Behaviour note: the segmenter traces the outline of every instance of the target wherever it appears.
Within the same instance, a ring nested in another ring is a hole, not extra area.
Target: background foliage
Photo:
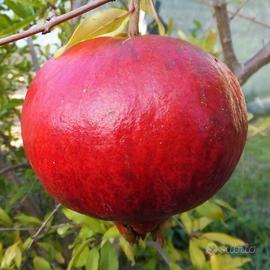
[[[174,217],[164,225],[165,242],[163,247],[148,237],[136,246],[132,246],[121,237],[113,224],[88,217],[57,205],[45,192],[27,162],[22,147],[20,135],[20,112],[23,96],[31,80],[35,70],[50,57],[70,38],[78,21],[74,20],[58,26],[49,43],[44,44],[35,37],[12,44],[0,47],[0,224],[0,269],[33,269],[37,270],[68,269],[104,270],[125,269],[138,269],[142,270],[163,269],[177,270],[182,269],[228,270],[239,269],[270,269],[270,254],[269,235],[270,231],[269,212],[269,190],[270,158],[269,154],[270,146],[269,129],[270,117],[266,115],[262,117],[252,116],[250,122],[249,141],[241,161],[231,180],[215,198],[193,210]],[[43,23],[52,14],[58,15],[70,11],[73,1],[13,0],[0,1],[0,35],[9,35],[33,24]],[[179,37],[199,46],[216,56],[220,56],[216,29],[206,29],[199,20],[195,20],[188,31],[174,28],[174,23],[171,18],[165,22],[167,35],[177,32]],[[158,32],[158,24],[148,17],[148,32]]]

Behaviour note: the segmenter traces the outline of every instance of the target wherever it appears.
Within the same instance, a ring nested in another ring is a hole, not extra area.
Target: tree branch
[[[45,34],[50,32],[52,28],[66,21],[81,15],[87,12],[103,5],[107,3],[115,1],[116,0],[100,0],[94,3],[89,3],[85,5],[60,16],[52,18],[43,25],[39,26],[35,26],[25,31],[0,39],[0,46],[3,45],[22,39],[29,37],[38,33],[40,33]]]
[[[46,226],[56,213],[61,206],[61,205],[62,204],[58,203],[53,210],[49,215],[44,221],[36,232],[31,238],[32,238],[30,242],[28,247],[26,248],[30,249],[33,244],[37,239],[38,237],[42,232],[45,228]]]
[[[239,80],[240,84],[244,84],[251,76],[261,68],[266,65],[270,63],[270,42],[268,42],[265,46],[250,59],[245,63],[242,66],[236,73],[237,76]]]
[[[258,52],[251,58],[243,64],[239,63],[235,54],[231,35],[230,22],[227,9],[227,5],[225,0],[213,0],[213,2],[217,24],[218,29],[221,43],[225,62],[228,66],[235,74],[238,78],[240,84],[242,85],[256,72],[261,68],[270,62],[270,42],[266,45]]]
[[[140,0],[130,0],[130,11],[132,12],[130,18],[128,30],[128,34],[130,38],[131,38],[140,34],[139,31],[139,25],[140,7]]]
[[[37,227],[14,227],[6,228],[8,227],[3,228],[5,227],[0,227],[0,232],[4,232],[19,231],[36,231],[37,229]],[[50,226],[50,229],[57,229],[63,227],[67,225],[71,225],[73,226],[74,224],[70,222],[66,222],[68,223],[63,223]]]
[[[214,9],[216,18],[219,35],[222,47],[225,62],[232,71],[235,72],[240,66],[234,51],[230,26],[230,19],[228,15],[227,6],[225,0],[213,0]]]

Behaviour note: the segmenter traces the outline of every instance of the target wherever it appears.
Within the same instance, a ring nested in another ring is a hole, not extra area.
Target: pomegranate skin
[[[81,213],[131,226],[134,231],[138,231],[141,235],[156,228],[159,224],[170,216],[195,207],[208,199],[223,186],[232,173],[238,162],[246,142],[247,128],[246,107],[237,79],[225,65],[207,53],[183,41],[168,37],[152,36],[140,36],[128,40],[109,38],[99,38],[81,43],[71,48],[58,58],[49,60],[40,70],[31,84],[24,103],[22,115],[22,133],[26,154],[31,165],[49,194],[63,204]]]

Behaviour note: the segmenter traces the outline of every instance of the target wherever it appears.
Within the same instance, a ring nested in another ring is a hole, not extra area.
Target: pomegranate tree
[[[75,45],[58,58],[49,60],[36,75],[28,91],[23,108],[22,121],[22,132],[26,154],[31,165],[49,194],[65,205],[84,214],[115,222],[122,233],[143,236],[148,232],[155,231],[161,223],[173,215],[195,207],[208,199],[221,188],[231,175],[239,160],[245,144],[247,132],[247,123],[245,102],[236,78],[228,68],[217,59],[196,47],[177,39],[158,36],[141,36],[126,40],[118,38],[98,38]]]

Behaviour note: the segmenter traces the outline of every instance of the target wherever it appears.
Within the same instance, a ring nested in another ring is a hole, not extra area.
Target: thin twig
[[[13,231],[34,231],[38,228],[36,227],[12,227],[10,228],[0,228],[0,232]],[[62,224],[57,224],[50,227],[50,229],[55,229],[63,227],[67,225],[73,225],[73,223],[60,223]]]
[[[270,28],[270,24],[267,23],[259,20],[257,18],[246,15],[241,13],[237,13],[236,16],[243,19],[259,25],[266,28]],[[194,0],[206,6],[211,7],[212,7],[212,5],[209,1],[205,0]],[[232,16],[237,12],[235,11],[228,10],[228,14],[230,14]]]
[[[66,21],[79,16],[87,12],[103,5],[107,3],[115,1],[116,0],[100,0],[97,2],[93,3],[89,3],[83,6],[64,14],[53,18],[48,21],[44,24],[40,26],[35,26],[25,31],[0,39],[0,45],[4,45],[13,42],[36,34],[39,33],[45,34],[50,32],[52,28]]]
[[[35,241],[36,241],[38,237],[42,232],[45,228],[46,226],[56,213],[61,206],[61,204],[57,204],[56,206],[46,219],[44,221],[36,232],[31,238],[32,238],[29,244],[28,248],[29,250]]]
[[[169,266],[171,266],[171,263],[169,258],[165,251],[164,251],[159,243],[151,240],[147,242],[148,246],[152,246],[153,247],[157,250],[159,254],[163,259],[165,263]]]
[[[232,21],[240,12],[244,7],[246,5],[247,1],[244,1],[236,11],[232,14],[231,13],[230,20]]]
[[[0,170],[0,176],[9,172],[15,170],[23,168],[28,168],[29,166],[28,164],[22,163],[23,164],[11,165],[6,167]]]

